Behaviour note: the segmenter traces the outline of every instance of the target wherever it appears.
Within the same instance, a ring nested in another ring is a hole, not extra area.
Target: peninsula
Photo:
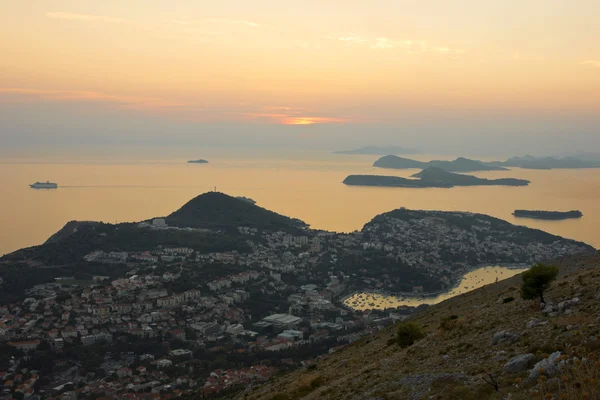
[[[591,246],[480,214],[399,209],[376,216],[359,231],[342,233],[312,229],[300,220],[281,215],[222,193],[210,192],[194,198],[169,215],[135,223],[72,222],[45,243],[0,257],[0,317],[9,322],[2,326],[0,364],[20,366],[9,377],[28,376],[26,382],[39,378],[55,389],[71,375],[85,380],[85,398],[104,398],[106,391],[127,397],[133,385],[139,394],[148,389],[187,398],[200,398],[217,394],[232,399],[234,389],[249,387],[252,377],[263,380],[304,361],[307,365],[340,345],[378,334],[383,327],[410,314],[413,309],[373,310],[368,314],[351,312],[340,300],[350,293],[370,291],[421,293],[442,292],[454,287],[473,267],[495,265],[524,265],[595,251]],[[488,310],[464,305],[451,313],[484,311]],[[585,298],[595,299],[595,286],[584,287]],[[499,294],[482,304],[507,308],[498,302]],[[518,315],[529,308],[516,303]],[[23,369],[40,365],[34,374]],[[503,329],[502,324],[487,329]]]
[[[452,161],[436,160],[425,162],[399,157],[392,155],[387,155],[377,160],[373,165],[374,167],[390,169],[404,169],[436,167],[449,172],[463,172],[486,171],[495,171],[508,170],[502,166],[488,164],[477,160],[473,160],[462,157],[460,157]]]
[[[513,214],[515,217],[526,218],[540,219],[547,220],[557,220],[572,219],[581,218],[583,215],[581,211],[575,210],[570,211],[566,212],[554,211],[527,210],[515,210]]]
[[[204,164],[208,163],[208,161],[203,159],[199,159],[195,160],[189,160],[188,163],[199,164]]]
[[[342,182],[347,185],[358,186],[400,187],[411,188],[451,188],[455,186],[527,186],[530,181],[519,179],[510,178],[494,179],[486,179],[468,175],[458,174],[446,171],[437,167],[430,167],[412,176],[419,179],[413,179],[391,176],[367,175],[350,175]]]

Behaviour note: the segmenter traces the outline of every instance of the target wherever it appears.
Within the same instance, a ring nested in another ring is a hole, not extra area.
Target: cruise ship
[[[52,183],[48,181],[46,182],[37,182],[33,184],[30,185],[31,188],[38,189],[54,189],[58,188],[58,185],[56,183]]]

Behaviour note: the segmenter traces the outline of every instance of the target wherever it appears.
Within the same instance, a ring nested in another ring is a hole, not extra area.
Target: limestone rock
[[[564,312],[569,309],[572,309],[575,305],[579,303],[579,299],[580,298],[576,297],[575,298],[561,302],[558,305],[558,311],[560,312]]]
[[[554,376],[559,372],[561,367],[560,360],[562,353],[559,351],[553,353],[547,358],[536,363],[532,369],[529,375],[529,380],[536,381],[542,374],[550,378]]]
[[[524,354],[511,358],[504,366],[504,371],[507,373],[518,373],[528,368],[534,359],[534,354]]]
[[[492,341],[492,345],[501,345],[512,344],[517,342],[520,340],[520,336],[518,333],[514,333],[509,331],[499,331],[493,335]]]

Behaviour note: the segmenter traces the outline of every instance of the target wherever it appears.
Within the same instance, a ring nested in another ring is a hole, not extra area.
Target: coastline
[[[398,302],[415,301],[425,301],[437,298],[438,297],[451,294],[455,290],[459,289],[465,278],[470,273],[487,268],[503,268],[509,270],[524,270],[531,266],[528,264],[511,264],[509,265],[498,265],[494,266],[486,265],[482,265],[469,268],[459,279],[456,279],[453,285],[447,289],[434,292],[424,292],[420,293],[410,292],[392,292],[380,289],[372,289],[358,290],[345,295],[339,299],[340,304],[354,311],[358,310],[346,303],[347,300],[359,294],[374,295],[390,298],[396,298]],[[396,308],[404,306],[399,304]],[[407,307],[414,307],[409,305],[404,305]]]

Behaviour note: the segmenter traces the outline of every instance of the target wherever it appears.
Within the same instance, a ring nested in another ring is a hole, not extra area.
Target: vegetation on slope
[[[600,283],[600,256],[596,254],[559,260],[560,276],[547,292],[545,309],[541,311],[539,301],[522,299],[519,292],[523,277],[518,276],[451,299],[423,310],[409,320],[422,330],[426,337],[403,349],[396,342],[398,326],[391,327],[365,338],[321,359],[315,368],[295,372],[241,394],[238,398],[271,400],[278,399],[431,399],[514,399],[597,399],[600,395],[600,327],[597,316],[600,311],[600,302],[596,289]]]
[[[210,229],[236,230],[239,225],[263,230],[296,232],[307,225],[302,221],[284,216],[257,206],[245,201],[217,192],[209,192],[198,196],[187,203],[178,210],[166,217],[167,224],[171,226]]]

